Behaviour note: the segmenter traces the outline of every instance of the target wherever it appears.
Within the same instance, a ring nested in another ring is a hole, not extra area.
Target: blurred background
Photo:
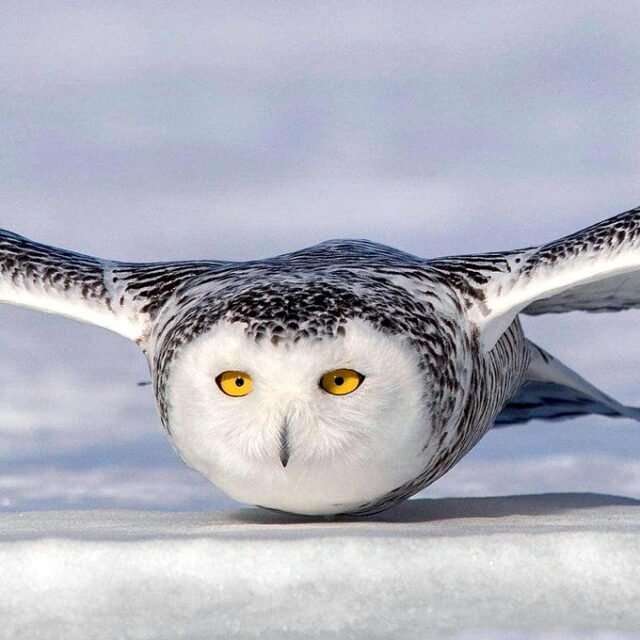
[[[640,204],[640,64],[637,2],[417,1],[124,2],[3,0],[0,11],[0,226],[43,242],[109,258],[141,261],[192,258],[244,259],[269,256],[335,237],[365,237],[425,256],[507,249],[545,242]],[[0,309],[0,510],[112,507],[207,509],[234,504],[178,460],[160,426],[150,388],[136,385],[148,378],[144,359],[133,344],[99,329],[3,305]],[[591,417],[560,423],[535,423],[491,432],[456,468],[422,495],[499,495],[540,492],[591,491],[640,497],[640,423]],[[640,313],[607,315],[572,314],[524,320],[529,336],[610,394],[627,403],[640,404]]]

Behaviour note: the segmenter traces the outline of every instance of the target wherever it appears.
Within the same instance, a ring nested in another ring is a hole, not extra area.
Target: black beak
[[[289,442],[288,429],[289,425],[288,423],[288,419],[284,419],[280,435],[280,451],[279,455],[282,466],[286,468],[289,460],[290,455]]]

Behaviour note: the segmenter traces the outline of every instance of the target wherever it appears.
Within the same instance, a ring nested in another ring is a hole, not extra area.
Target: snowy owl
[[[639,418],[638,410],[616,402],[524,337],[517,314],[620,310],[640,306],[640,207],[549,244],[507,252],[424,259],[368,241],[336,240],[269,259],[246,262],[194,261],[141,264],[108,261],[46,246],[0,230],[0,301],[64,315],[109,329],[136,342],[146,356],[163,426],[182,459],[238,501],[301,514],[372,514],[393,506],[439,478],[469,451],[494,424],[499,426],[533,419],[554,419],[588,413]]]

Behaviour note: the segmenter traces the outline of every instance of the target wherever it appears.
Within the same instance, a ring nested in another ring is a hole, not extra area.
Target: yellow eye
[[[252,390],[253,380],[246,372],[238,371],[225,371],[216,377],[216,383],[223,393],[229,396],[240,397],[248,395]]]
[[[320,381],[321,388],[334,395],[346,395],[356,390],[364,380],[364,376],[356,371],[349,369],[338,369],[327,372],[323,375]]]

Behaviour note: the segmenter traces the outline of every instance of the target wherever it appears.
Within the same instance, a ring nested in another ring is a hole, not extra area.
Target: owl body
[[[471,325],[456,320],[466,300],[421,259],[368,242],[332,242],[265,262],[250,263],[240,275],[234,266],[219,266],[174,292],[157,321],[146,348],[162,420],[183,460],[234,498],[270,508],[308,514],[373,513],[402,500],[432,482],[457,461],[484,434],[507,399],[521,382],[527,362],[527,351],[518,321],[497,346],[503,367],[494,367],[495,356],[481,353]],[[255,383],[250,398],[231,398],[211,393],[215,374],[226,369],[247,371]],[[318,384],[323,372],[345,367],[360,372],[365,380],[357,393],[332,398]],[[286,467],[281,464],[279,453],[286,424],[289,458]]]

